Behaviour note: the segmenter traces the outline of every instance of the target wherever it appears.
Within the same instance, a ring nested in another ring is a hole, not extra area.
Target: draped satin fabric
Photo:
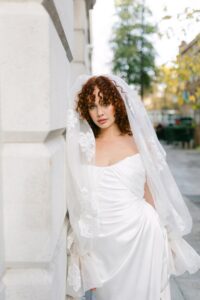
[[[94,254],[99,262],[99,275],[103,283],[102,287],[96,289],[96,300],[120,300],[124,299],[129,300],[170,300],[169,281],[169,255],[165,229],[161,225],[157,212],[144,198],[144,186],[146,178],[144,167],[139,153],[137,153],[109,166],[94,166],[98,184],[97,183],[95,194],[98,204],[99,225],[100,231],[94,242]]]

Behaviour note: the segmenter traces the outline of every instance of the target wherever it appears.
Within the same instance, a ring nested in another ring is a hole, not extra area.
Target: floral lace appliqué
[[[80,235],[84,237],[90,238],[96,236],[98,232],[99,228],[99,222],[98,217],[96,217],[86,212],[80,215],[80,220],[79,218],[78,224],[80,231]]]
[[[67,129],[70,131],[73,127],[74,129],[74,127],[78,121],[78,119],[74,110],[72,109],[68,109],[67,112],[67,125],[66,123]]]
[[[67,281],[68,279],[68,284],[73,287],[74,291],[76,291],[76,292],[80,289],[81,285],[81,277],[80,270],[77,264],[76,263],[72,263],[69,267],[68,272],[68,276]]]
[[[87,131],[86,133],[81,132],[79,136],[79,142],[82,152],[85,153],[86,157],[88,161],[92,161],[91,160],[94,155],[95,151],[95,142],[93,134],[91,131]]]
[[[93,236],[93,232],[94,228],[93,229],[93,224],[92,220],[85,215],[82,215],[79,220],[79,223],[78,221],[81,236],[87,237],[89,238]]]

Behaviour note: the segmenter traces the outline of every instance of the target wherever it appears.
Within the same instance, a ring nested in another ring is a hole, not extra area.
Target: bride
[[[85,75],[78,78],[72,90],[68,107],[66,142],[67,159],[66,166],[66,173],[69,217],[71,226],[68,233],[68,251],[67,294],[70,299],[79,299],[86,291],[91,290],[95,293],[96,300],[171,300],[169,279],[172,274],[177,276],[187,271],[193,273],[200,269],[200,257],[195,251],[182,237],[191,231],[192,223],[191,217],[168,167],[165,152],[159,142],[143,105],[133,90],[119,77],[112,75],[90,76]]]

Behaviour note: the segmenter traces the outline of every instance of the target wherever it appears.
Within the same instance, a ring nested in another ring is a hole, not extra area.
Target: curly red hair
[[[77,102],[76,111],[80,114],[82,118],[87,120],[91,127],[94,133],[95,137],[98,137],[101,129],[94,123],[89,114],[89,106],[95,102],[95,96],[93,93],[96,86],[100,90],[98,94],[100,98],[99,102],[103,104],[113,104],[115,111],[115,122],[120,130],[122,134],[127,134],[132,135],[132,133],[128,119],[126,110],[124,102],[116,86],[115,82],[111,80],[105,76],[93,76],[83,85],[81,90],[78,95]]]

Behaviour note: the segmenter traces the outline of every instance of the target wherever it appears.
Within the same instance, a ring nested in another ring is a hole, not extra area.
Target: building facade
[[[179,48],[179,68],[183,72],[179,73],[185,75],[186,79],[182,84],[181,88],[183,103],[181,110],[184,115],[193,115],[196,124],[195,137],[195,144],[200,146],[200,34],[198,34],[190,43],[182,42]]]
[[[67,223],[66,216],[67,208],[66,204],[67,194],[65,183],[65,144],[64,133],[66,125],[66,106],[68,90],[78,74],[91,72],[91,62],[90,11],[95,4],[95,0],[25,0],[0,0],[0,37],[1,41],[0,56],[0,152],[0,243],[0,300],[65,300],[65,294],[67,257],[66,252],[66,233]]]

